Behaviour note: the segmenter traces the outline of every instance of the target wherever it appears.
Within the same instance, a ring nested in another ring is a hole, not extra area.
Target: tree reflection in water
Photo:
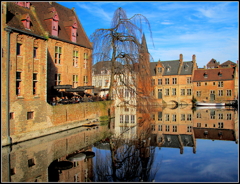
[[[144,113],[141,120],[138,123],[138,138],[128,138],[124,137],[124,133],[128,132],[133,127],[126,127],[125,131],[120,134],[119,136],[113,135],[110,137],[95,144],[96,147],[100,148],[99,145],[103,149],[107,149],[109,150],[104,153],[98,150],[96,152],[94,171],[94,182],[137,182],[142,181],[149,182],[154,181],[155,176],[159,167],[151,168],[154,161],[155,147],[150,146],[151,136],[151,126],[149,113]]]

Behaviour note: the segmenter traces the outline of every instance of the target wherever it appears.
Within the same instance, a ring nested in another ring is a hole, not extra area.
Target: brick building
[[[192,61],[188,61],[184,62],[183,60],[183,56],[184,55],[180,54],[180,59],[178,60],[165,61],[151,62],[151,68],[152,82],[154,86],[154,91],[153,95],[157,100],[160,103],[166,102],[168,104],[175,103],[186,104],[190,104],[192,99],[193,94],[192,87],[192,81],[193,71],[198,68],[197,67],[196,61],[196,57],[194,54],[192,57]]]
[[[73,95],[73,91],[79,92],[83,92],[87,86],[91,86],[92,65],[91,60],[92,47],[74,10],[69,9],[54,2],[2,2],[2,35],[2,56],[1,63],[2,71],[1,75],[2,79],[2,101],[1,105],[2,111],[1,121],[2,129],[2,144],[6,145],[10,143],[18,142],[55,132],[71,127],[78,126],[68,123],[78,122],[87,118],[94,118],[99,115],[98,104],[74,104],[54,107],[46,103],[51,100],[52,96],[59,94],[54,88],[54,86],[61,88],[62,85],[71,89],[61,89],[64,91],[69,90],[68,94]],[[92,107],[96,110],[94,114],[91,111]],[[68,127],[61,127],[68,124]]]
[[[205,69],[198,69],[194,71],[193,81],[193,85],[194,97],[197,101],[216,102],[225,102],[230,100],[236,100],[237,96],[235,88],[236,84],[236,76],[237,68],[231,68],[233,67],[228,68],[222,67],[223,68]]]

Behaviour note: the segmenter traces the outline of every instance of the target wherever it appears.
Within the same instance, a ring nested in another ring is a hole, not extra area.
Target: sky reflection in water
[[[184,153],[181,155],[179,149],[171,148],[156,148],[155,157],[154,168],[156,163],[160,163],[160,166],[156,175],[155,181],[158,182],[238,182],[238,146],[235,142],[229,141],[219,141],[205,140],[197,139],[197,151],[194,155],[191,147],[184,147]]]

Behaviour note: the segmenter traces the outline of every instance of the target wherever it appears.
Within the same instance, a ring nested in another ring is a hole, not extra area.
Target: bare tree
[[[111,24],[111,28],[105,29],[97,29],[91,36],[91,40],[93,43],[93,59],[94,63],[102,61],[111,61],[111,75],[109,93],[109,98],[111,99],[113,94],[113,90],[116,85],[116,83],[114,87],[114,80],[115,82],[117,77],[125,87],[126,86],[130,91],[135,93],[137,97],[143,97],[150,96],[151,86],[151,80],[149,64],[150,53],[143,53],[143,45],[142,40],[146,38],[143,33],[143,23],[149,29],[151,38],[152,38],[151,28],[147,18],[140,14],[136,14],[130,18],[128,18],[125,11],[120,7],[115,12]],[[119,67],[118,63],[121,63],[123,67]],[[128,78],[131,77],[131,81],[134,83],[129,83],[130,79]],[[142,82],[148,85],[141,85]],[[115,95],[119,92],[116,89]]]

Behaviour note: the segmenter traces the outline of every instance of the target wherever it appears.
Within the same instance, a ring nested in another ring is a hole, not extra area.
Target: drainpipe
[[[9,90],[10,92],[9,85],[10,82],[9,81],[10,75],[9,77],[10,71],[9,73],[10,67],[10,34],[12,31],[11,29],[7,28],[3,29],[7,32],[7,55],[6,64],[7,62],[6,67],[6,90],[7,88],[6,93],[6,116],[7,124],[6,122],[7,136],[7,145],[10,145],[12,142],[12,140],[10,136],[10,120],[9,115],[10,111]]]

